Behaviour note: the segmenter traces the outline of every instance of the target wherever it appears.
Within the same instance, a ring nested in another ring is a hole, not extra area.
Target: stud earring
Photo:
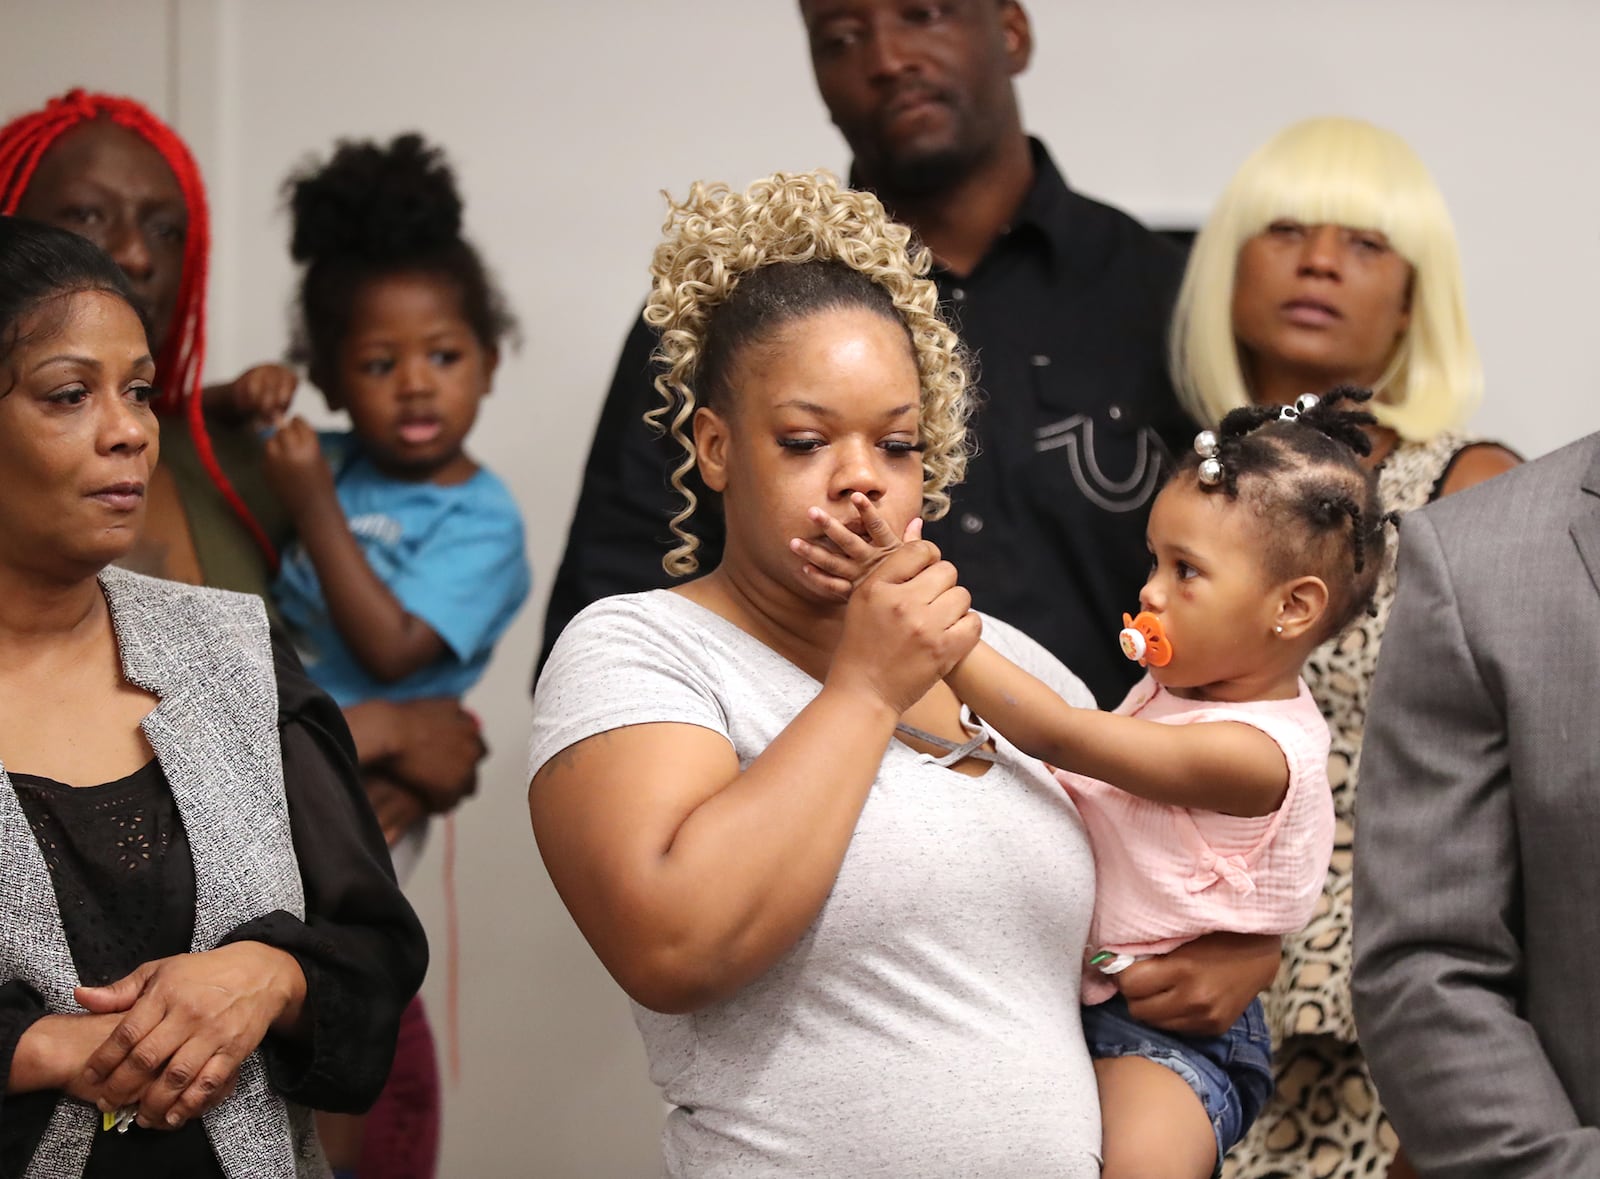
[[[1275,626],[1275,633],[1281,635],[1283,632],[1283,626],[1280,624]]]

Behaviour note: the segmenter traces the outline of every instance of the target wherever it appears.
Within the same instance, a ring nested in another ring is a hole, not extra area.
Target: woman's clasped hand
[[[889,555],[862,580],[845,612],[841,638],[828,675],[828,684],[860,689],[881,701],[898,716],[916,703],[966,655],[981,637],[982,619],[971,610],[971,597],[959,583],[955,567],[941,558],[938,548],[929,541],[915,540]]]
[[[292,955],[263,943],[242,941],[201,953],[180,955],[146,963],[108,987],[79,987],[74,995],[90,1014],[115,1021],[67,1089],[76,1096],[93,1102],[106,1114],[137,1104],[139,1125],[149,1128],[175,1128],[210,1109],[231,1094],[240,1064],[270,1031],[291,1036],[301,1022],[306,983],[304,974]]]

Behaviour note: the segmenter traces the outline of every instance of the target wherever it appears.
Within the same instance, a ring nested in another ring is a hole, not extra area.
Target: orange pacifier
[[[1173,648],[1158,617],[1147,611],[1143,611],[1136,617],[1130,617],[1127,613],[1123,613],[1124,629],[1119,632],[1119,643],[1125,656],[1143,666],[1165,667],[1173,658]]]

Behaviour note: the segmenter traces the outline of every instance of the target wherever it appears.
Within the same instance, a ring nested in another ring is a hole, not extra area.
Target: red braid
[[[213,483],[275,569],[278,558],[270,539],[221,469],[204,423],[201,392],[205,349],[205,308],[210,240],[208,203],[199,170],[182,138],[146,107],[131,99],[75,89],[0,128],[0,215],[14,214],[44,155],[64,134],[93,119],[104,118],[132,132],[158,152],[176,177],[187,212],[188,223],[174,315],[165,340],[159,342],[156,361],[166,391],[157,404],[161,413],[185,412],[197,454]]]

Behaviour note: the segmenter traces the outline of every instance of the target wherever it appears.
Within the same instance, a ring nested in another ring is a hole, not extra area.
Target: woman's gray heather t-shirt
[[[1045,1176],[1097,1177],[1100,1133],[1095,1082],[1079,1025],[1078,980],[1093,902],[1094,868],[1084,829],[1066,795],[1044,768],[997,736],[998,762],[976,779],[945,768],[896,740],[891,743],[829,897],[811,928],[779,963],[732,998],[688,1015],[662,1015],[634,1005],[654,1081],[671,1107],[663,1134],[666,1173],[674,1177]],[[560,750],[599,732],[646,723],[689,723],[724,735],[747,767],[818,693],[820,683],[724,619],[676,593],[654,591],[602,600],[568,624],[535,692],[530,776]],[[997,619],[984,618],[985,639],[1076,704],[1094,706],[1087,688],[1039,646]]]

